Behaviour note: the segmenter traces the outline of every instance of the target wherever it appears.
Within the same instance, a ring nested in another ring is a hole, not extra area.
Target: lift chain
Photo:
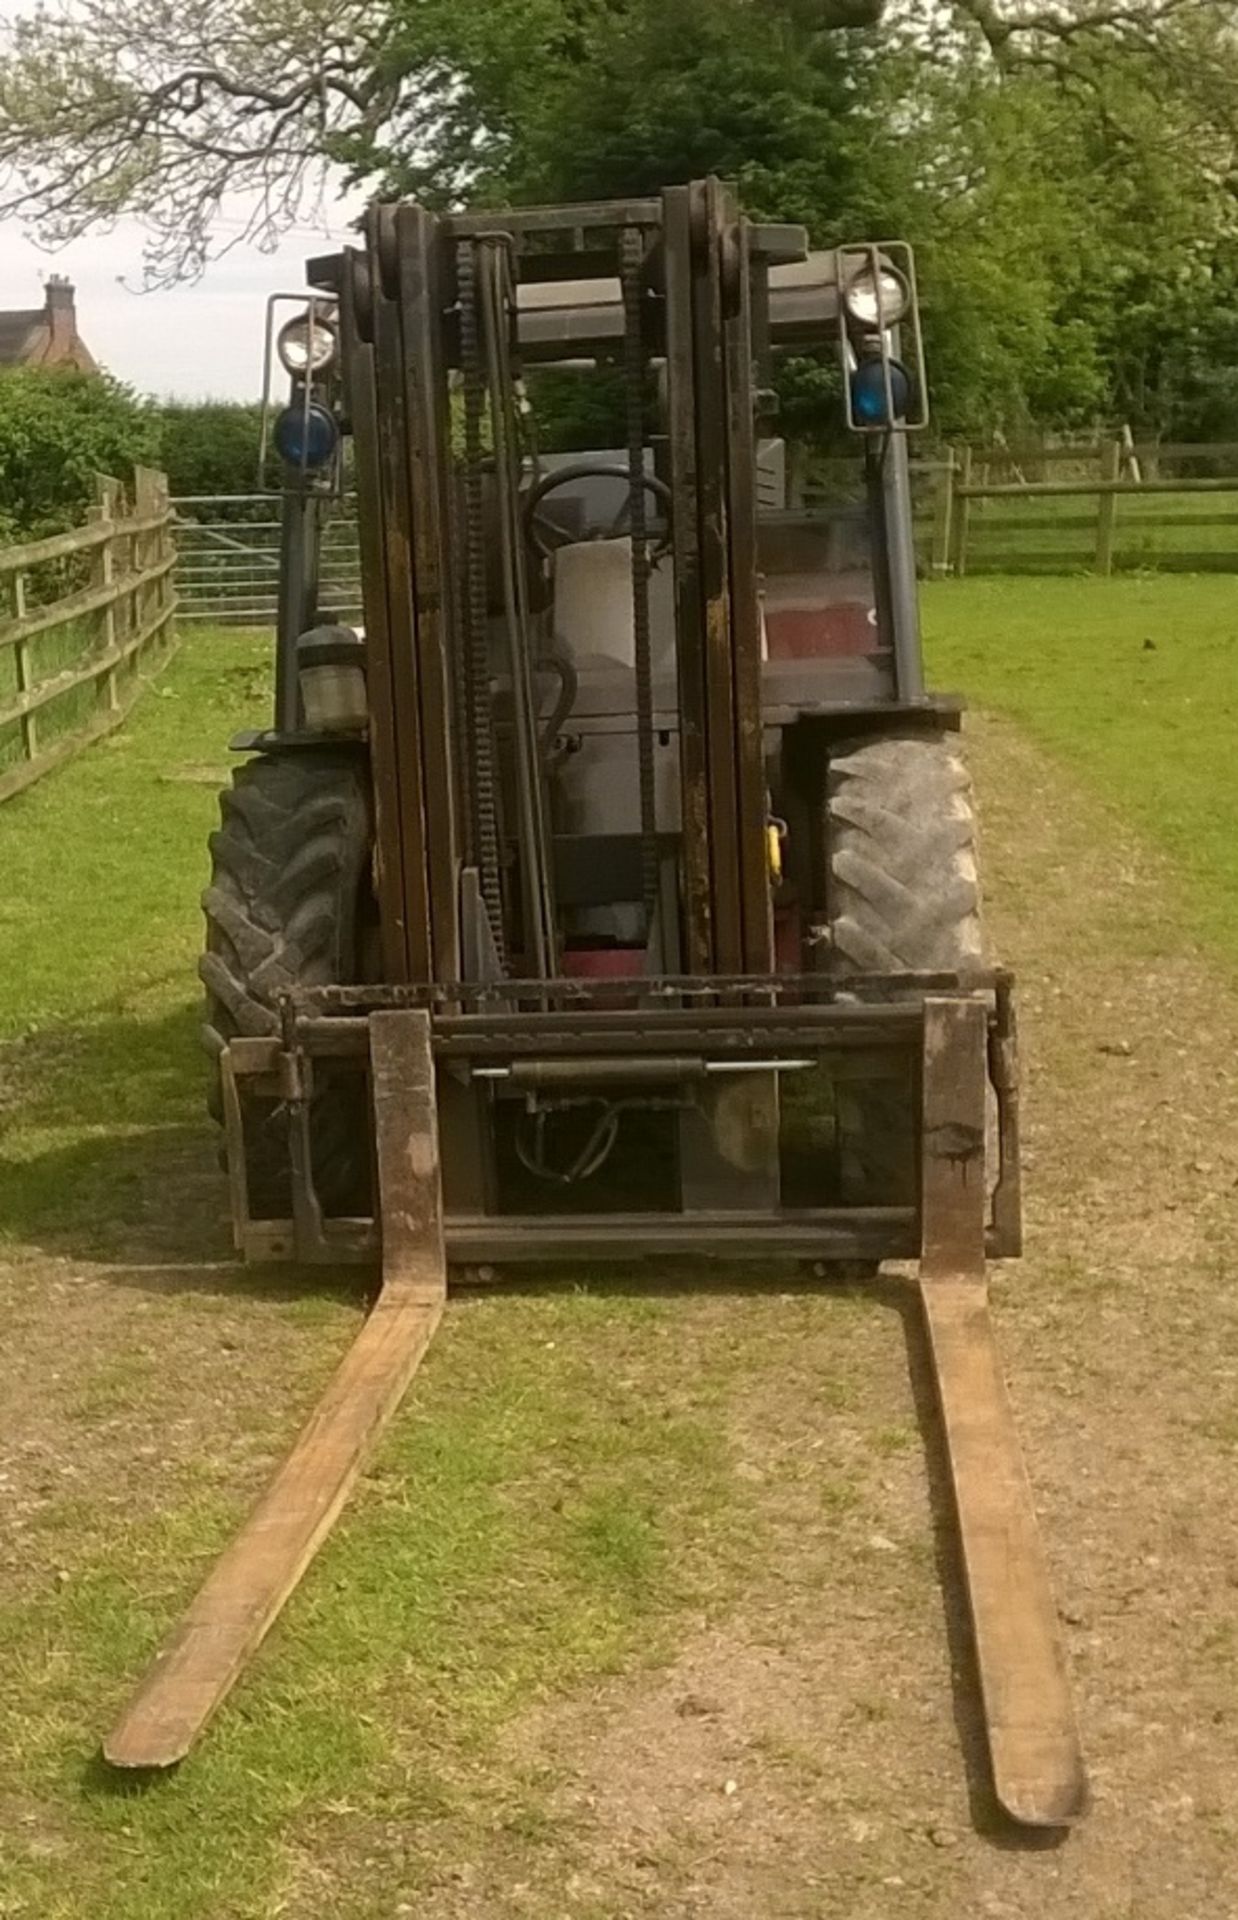
[[[467,644],[464,655],[472,808],[471,835],[484,907],[497,954],[503,959],[505,951],[488,648],[483,422],[485,387],[480,358],[474,242],[465,240],[458,249],[461,354],[464,409],[464,476]]]

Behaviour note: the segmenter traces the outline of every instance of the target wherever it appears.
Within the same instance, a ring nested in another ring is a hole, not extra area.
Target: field
[[[821,1291],[791,1268],[706,1286],[686,1267],[650,1293],[605,1270],[454,1303],[414,1391],[339,1529],[201,1750],[172,1779],[117,1786],[95,1757],[130,1680],[289,1440],[358,1321],[351,1282],[243,1275],[229,1263],[222,1188],[200,1112],[194,974],[204,856],[229,731],[262,708],[266,643],[239,633],[195,633],[126,729],[0,812],[0,1310],[5,1328],[0,1443],[0,1915],[5,1920],[626,1920],[1075,1920],[1179,1920],[1238,1911],[1236,1652],[1238,1313],[1228,1278],[1238,1237],[1238,790],[1223,775],[1233,755],[1238,604],[1222,578],[945,582],[924,596],[934,679],[968,693],[995,942],[1021,978],[1029,1102],[1029,1257],[997,1278],[997,1313],[1055,1572],[1097,1802],[1089,1822],[1061,1846],[1027,1846],[996,1825],[986,1800],[920,1354],[895,1277],[869,1289]]]

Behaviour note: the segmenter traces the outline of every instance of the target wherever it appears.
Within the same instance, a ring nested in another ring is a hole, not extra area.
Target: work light
[[[867,332],[883,331],[897,324],[907,311],[910,297],[908,284],[902,273],[887,262],[863,264],[848,281],[844,290],[844,304],[849,317]]]
[[[334,325],[319,312],[311,308],[287,321],[280,330],[276,342],[277,351],[284,370],[294,377],[316,376],[326,371],[334,361],[338,343]]]

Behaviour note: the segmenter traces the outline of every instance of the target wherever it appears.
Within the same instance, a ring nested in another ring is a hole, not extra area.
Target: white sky
[[[160,396],[257,399],[261,392],[265,302],[271,291],[298,291],[304,284],[303,261],[355,238],[349,224],[362,211],[364,196],[337,197],[324,187],[320,209],[286,235],[275,253],[264,253],[252,244],[236,245],[196,283],[166,292],[140,293],[144,231],[138,222],[122,221],[110,232],[94,235],[54,253],[41,249],[21,221],[0,221],[0,309],[29,309],[42,306],[44,284],[50,272],[66,273],[75,284],[79,332],[97,361],[139,391]],[[216,237],[222,246],[245,229],[246,203],[225,204]],[[5,25],[36,10],[37,0],[0,0],[0,19]]]
[[[283,240],[277,252],[267,255],[251,245],[237,245],[195,284],[167,292],[135,293],[128,288],[141,285],[142,228],[134,222],[122,222],[109,234],[89,237],[53,254],[30,242],[17,222],[0,222],[0,308],[34,308],[43,305],[43,285],[50,272],[65,272],[75,284],[79,331],[96,358],[113,373],[139,390],[160,395],[254,399],[260,395],[265,301],[269,292],[301,289],[304,260],[344,242],[361,203],[355,198],[326,206],[322,224],[298,226]],[[220,229],[221,242],[242,226],[237,210],[229,210]]]

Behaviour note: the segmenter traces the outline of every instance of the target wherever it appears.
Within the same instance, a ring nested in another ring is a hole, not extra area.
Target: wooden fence
[[[1141,569],[1238,572],[1238,444],[1139,445],[1128,432],[1072,442],[930,448],[913,439],[912,477],[917,550],[923,574],[1116,572]],[[280,561],[279,494],[257,493],[175,498],[178,613],[182,622],[270,625],[276,620]],[[324,616],[351,622],[361,618],[361,584],[355,501],[331,501],[324,513],[319,597]],[[817,460],[795,489],[797,501],[824,509],[857,503],[862,497],[860,462],[852,458]]]
[[[1087,572],[1106,576],[1118,571],[1238,572],[1238,444],[1138,445],[1125,433],[1084,446],[957,448],[922,466],[924,509],[921,524],[921,554],[933,574]]]
[[[149,469],[135,470],[130,504],[119,481],[99,478],[96,505],[81,528],[0,551],[0,802],[9,798],[119,724],[170,645],[175,604],[172,514],[164,475]]]

